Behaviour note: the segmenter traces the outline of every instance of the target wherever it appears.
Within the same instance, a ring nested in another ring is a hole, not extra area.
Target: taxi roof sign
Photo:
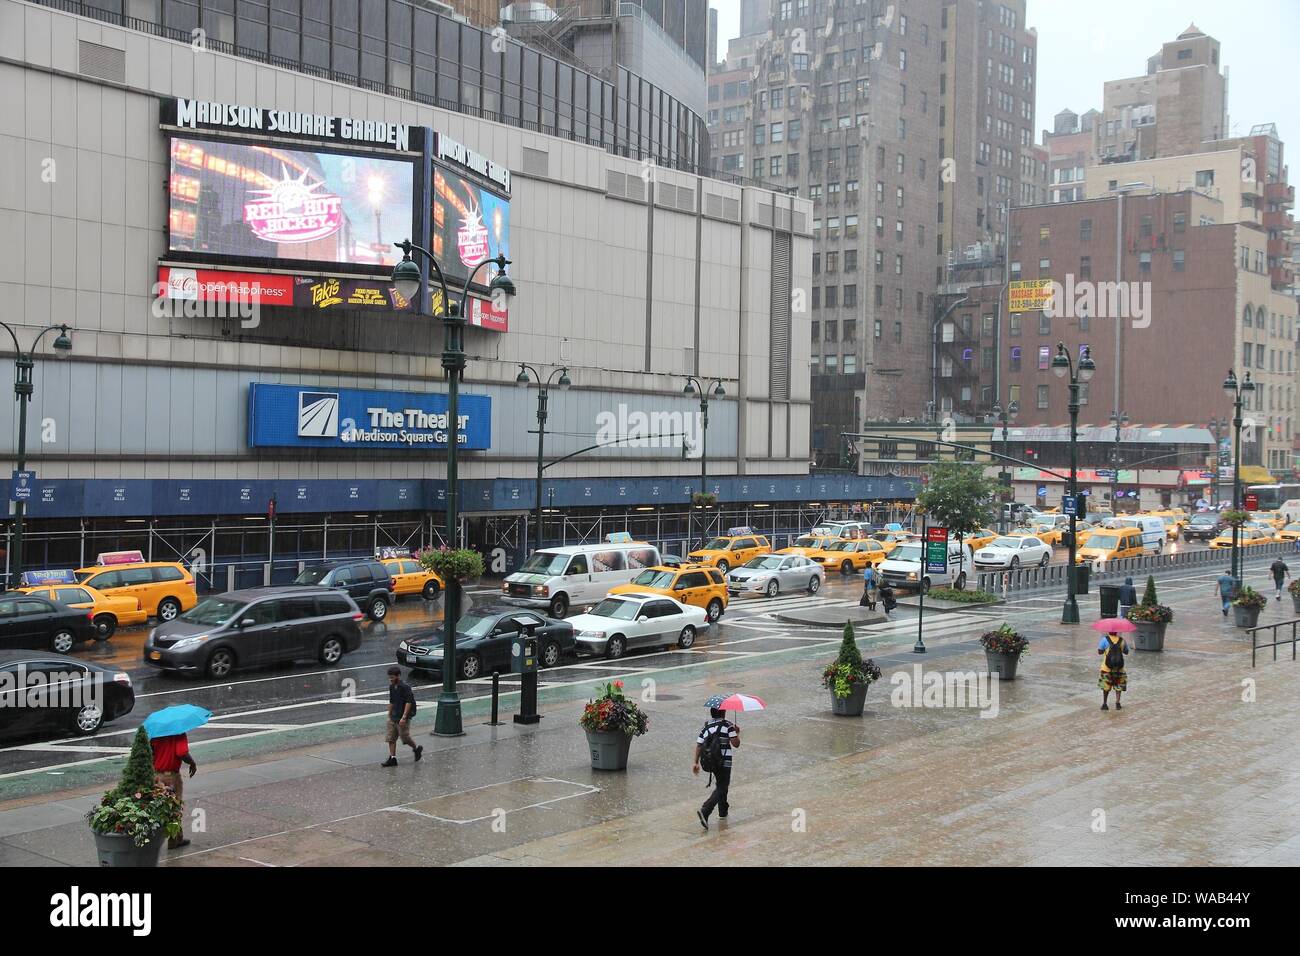
[[[728,536],[747,535],[752,535],[757,534],[751,526],[737,526],[729,528],[727,532]]]
[[[629,532],[624,531],[622,532],[612,532],[606,535],[606,542],[612,544],[632,543],[634,539]]]
[[[147,560],[140,550],[133,551],[117,551],[100,553],[95,561],[99,565],[113,565],[120,564],[143,563]]]
[[[57,570],[23,571],[20,576],[20,582],[22,586],[37,586],[51,584],[76,584],[75,575],[73,569],[59,569]]]

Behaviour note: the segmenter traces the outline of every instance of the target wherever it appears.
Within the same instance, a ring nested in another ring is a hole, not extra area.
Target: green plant
[[[969,604],[995,602],[999,598],[994,594],[986,591],[976,590],[966,590],[960,591],[949,588],[932,588],[928,594],[929,599],[934,599]]]
[[[1250,513],[1244,510],[1227,509],[1221,513],[1221,517],[1224,523],[1230,526],[1238,527],[1250,520]]]
[[[863,659],[857,646],[851,622],[846,622],[841,645],[837,659],[824,670],[822,678],[823,687],[831,689],[836,697],[842,699],[851,696],[857,686],[868,687],[882,676],[880,668],[870,659]]]
[[[1267,598],[1249,586],[1243,586],[1233,603],[1237,607],[1261,609],[1267,605]]]
[[[1026,637],[1007,624],[1003,624],[997,630],[987,632],[980,637],[980,642],[986,651],[993,653],[1007,654],[1017,656],[1027,653],[1029,641]]]
[[[1144,593],[1140,603],[1143,606],[1150,606],[1158,604],[1157,592],[1153,575],[1149,575],[1146,584]]]
[[[716,494],[711,492],[696,492],[692,494],[691,499],[693,505],[707,507],[716,505],[718,499]]]
[[[624,696],[622,680],[615,680],[604,685],[602,694],[587,703],[580,718],[580,724],[587,732],[611,731],[624,733],[630,736],[638,736],[646,733],[648,726],[648,717],[635,703]]]
[[[916,496],[916,510],[929,516],[931,523],[946,526],[952,538],[961,538],[977,531],[988,524],[992,513],[992,504],[999,490],[996,481],[985,476],[983,466],[964,462],[941,462],[930,466],[926,487]]]
[[[1288,586],[1287,591],[1294,596],[1300,596],[1300,578],[1294,578]]]
[[[460,548],[454,549],[443,547],[438,549],[424,549],[418,553],[417,558],[421,566],[436,573],[445,581],[453,580],[463,582],[481,577],[485,569],[482,555],[471,549]]]
[[[152,750],[147,733],[141,726],[137,731],[127,762],[117,786],[105,793],[100,803],[88,812],[87,820],[94,833],[130,836],[136,846],[144,846],[161,832],[169,838],[177,837],[181,834],[182,802],[171,788],[158,784],[153,768]]]
[[[1136,622],[1159,623],[1167,624],[1173,621],[1174,614],[1170,607],[1157,603],[1145,603],[1145,597],[1144,602],[1131,609],[1128,616],[1130,620]]]

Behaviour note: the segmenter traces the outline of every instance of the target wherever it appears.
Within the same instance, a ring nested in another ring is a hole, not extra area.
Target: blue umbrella
[[[147,734],[152,738],[183,734],[207,723],[213,715],[210,711],[195,705],[183,704],[168,707],[151,714],[145,719],[143,726]]]
[[[720,709],[722,704],[725,699],[723,695],[713,695],[706,701],[704,707],[712,709]]]

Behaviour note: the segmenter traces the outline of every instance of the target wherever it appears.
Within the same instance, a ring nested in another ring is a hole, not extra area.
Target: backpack
[[[730,726],[727,721],[723,720],[717,724],[718,729],[712,733],[706,733],[712,722],[705,725],[705,742],[702,747],[700,758],[700,765],[702,770],[711,775],[725,768],[724,734],[729,734]]]
[[[1122,638],[1119,643],[1111,642],[1107,637],[1108,647],[1104,659],[1106,667],[1111,671],[1123,670],[1124,666],[1123,641]]]

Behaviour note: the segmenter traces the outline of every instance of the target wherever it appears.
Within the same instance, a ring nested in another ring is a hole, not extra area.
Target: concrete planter
[[[864,711],[865,699],[869,685],[864,683],[854,686],[849,696],[842,698],[836,696],[833,690],[831,691],[832,713],[838,716],[861,716]]]
[[[92,831],[95,840],[98,862],[101,867],[156,867],[166,834],[160,828],[144,846],[136,846],[132,837],[119,834],[105,834]]]
[[[1296,614],[1300,616],[1300,594],[1292,593],[1291,595],[1293,603],[1293,607]]]
[[[632,736],[618,731],[586,731],[591,757],[592,770],[615,771],[626,770],[632,740]]]
[[[986,657],[989,674],[997,674],[1000,680],[1012,680],[1016,679],[1019,660],[1021,655],[1017,654],[1000,653],[986,650]]]
[[[1236,627],[1245,629],[1254,628],[1257,624],[1262,608],[1233,605],[1234,621]]]
[[[1134,623],[1137,629],[1134,636],[1134,646],[1136,650],[1158,652],[1163,650],[1167,622],[1147,622],[1139,621]]]

